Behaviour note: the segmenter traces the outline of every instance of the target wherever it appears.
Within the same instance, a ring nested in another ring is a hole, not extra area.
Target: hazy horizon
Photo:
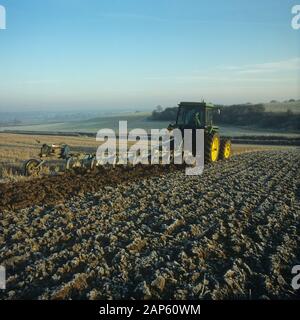
[[[36,108],[32,108],[14,109],[5,110],[0,108],[0,114],[34,114],[38,113],[43,114],[61,114],[74,114],[95,113],[112,115],[113,114],[125,113],[146,112],[150,113],[154,110],[159,106],[163,108],[176,107],[182,100],[178,101],[172,105],[165,105],[159,104],[148,106],[133,106],[129,107],[125,106],[119,106],[114,108],[106,107],[86,107],[88,106],[83,107],[71,108],[73,107],[66,108],[58,107],[54,107],[46,109]],[[234,105],[259,104],[268,104],[272,105],[271,101],[274,101],[274,103],[278,104],[282,103],[283,104],[289,103],[289,100],[292,99],[296,101],[293,103],[300,103],[300,102],[300,99],[294,99],[292,96],[290,99],[280,101],[272,99],[269,101],[257,101],[259,102],[244,101],[235,103],[225,104],[221,103],[217,103],[210,101],[205,101],[212,103],[216,105],[223,105],[225,106]],[[201,99],[193,100],[194,101],[201,101]],[[299,105],[300,110],[300,104]]]

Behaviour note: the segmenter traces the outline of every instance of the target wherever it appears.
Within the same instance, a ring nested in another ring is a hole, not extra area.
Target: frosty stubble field
[[[296,294],[291,287],[291,268],[298,263],[300,238],[299,171],[300,153],[296,150],[259,152],[236,156],[229,162],[221,162],[207,168],[202,177],[186,177],[183,170],[171,170],[161,175],[104,186],[96,193],[83,192],[56,204],[46,201],[44,205],[27,207],[29,203],[19,200],[19,207],[13,210],[1,203],[1,225],[3,232],[0,239],[0,264],[5,265],[7,270],[7,289],[0,297],[13,298],[67,299],[128,298],[215,298],[287,298]]]

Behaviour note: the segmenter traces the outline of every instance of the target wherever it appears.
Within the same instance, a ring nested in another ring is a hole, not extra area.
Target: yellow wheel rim
[[[231,147],[230,143],[226,143],[224,153],[224,158],[227,159],[230,157],[231,153]]]
[[[220,142],[217,136],[216,135],[213,139],[211,149],[211,161],[213,162],[217,161],[219,153]]]

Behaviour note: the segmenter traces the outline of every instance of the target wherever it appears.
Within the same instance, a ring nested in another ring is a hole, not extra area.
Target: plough
[[[159,159],[166,159],[166,161],[171,160],[166,158],[171,156],[169,150],[166,146],[170,144],[170,140],[161,143],[159,147],[152,149],[152,153],[149,151],[142,153],[138,151],[127,151],[125,155],[117,153],[106,153],[104,157],[97,158],[96,153],[71,152],[70,147],[66,144],[54,144],[50,145],[44,144],[41,148],[39,155],[39,159],[35,158],[26,161],[24,165],[24,172],[26,176],[37,176],[41,174],[42,168],[47,167],[54,161],[64,160],[64,166],[65,171],[93,171],[98,167],[106,167],[107,165],[114,166],[118,164],[125,164],[130,166],[139,162],[143,163],[145,161],[151,162],[151,157],[159,157]],[[172,151],[172,158],[177,153]],[[56,172],[60,170],[56,168]]]
[[[39,159],[31,159],[25,162],[24,167],[24,172],[26,176],[37,176],[42,172],[42,168],[49,165],[53,161],[63,160],[65,164],[64,167],[67,170],[71,170],[81,168],[91,169],[92,165],[95,155],[91,154],[70,152],[70,147],[66,144],[53,144],[51,145],[43,144],[40,151],[39,155]],[[60,171],[59,170],[56,166],[56,171]]]

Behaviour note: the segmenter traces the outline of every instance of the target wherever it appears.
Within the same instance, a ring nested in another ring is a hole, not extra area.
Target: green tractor
[[[170,125],[170,129],[178,128],[183,131],[185,129],[191,129],[196,131],[196,129],[205,129],[205,154],[204,158],[206,163],[211,163],[215,162],[220,159],[228,160],[232,155],[231,142],[228,138],[220,138],[219,132],[219,128],[213,125],[213,114],[215,108],[213,104],[202,102],[181,102],[178,109],[176,123],[175,125]],[[195,140],[193,137],[193,143]],[[195,150],[194,146],[193,144],[193,149]]]

